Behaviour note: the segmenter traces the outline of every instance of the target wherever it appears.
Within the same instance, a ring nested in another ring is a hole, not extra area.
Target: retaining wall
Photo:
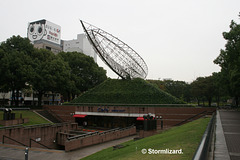
[[[198,114],[200,114],[200,115],[191,119],[194,120],[204,115],[212,115],[212,113],[216,111],[216,108],[212,107],[186,107],[170,105],[170,107],[167,107],[167,105],[159,106],[150,106],[152,107],[141,105],[130,105],[132,106],[125,105],[127,106],[119,105],[112,106],[102,105],[97,105],[67,106],[59,106],[53,105],[55,106],[44,106],[45,109],[49,110],[56,115],[60,117],[63,121],[68,122],[75,122],[75,120],[71,114],[77,112],[99,112],[99,109],[105,110],[106,109],[108,114],[109,113],[133,113],[146,114],[151,113],[156,115],[154,116],[162,116],[163,124],[163,128],[168,128],[178,124],[185,120],[190,118]],[[160,120],[157,120],[157,129],[160,129]],[[199,113],[206,111],[203,115]],[[191,121],[191,120],[187,121],[187,122]]]
[[[19,119],[9,120],[1,120],[0,123],[1,125],[6,126],[19,125],[19,124],[28,123],[29,121],[29,119],[27,118],[17,118]]]
[[[54,149],[58,148],[58,146],[56,142],[56,138],[57,132],[66,132],[70,130],[74,130],[78,128],[76,123],[69,124],[71,123],[63,123],[61,124],[54,124],[37,125],[21,127],[4,127],[0,128],[0,142],[3,142],[3,135],[8,136],[4,138],[4,143],[17,145],[21,145],[18,143],[13,141],[8,138],[7,137],[9,137],[25,145],[25,146],[29,146],[30,144],[30,139],[36,140],[40,143],[50,148]],[[32,147],[38,147],[45,148],[37,143],[32,141],[31,143]]]
[[[88,146],[96,144],[102,143],[113,140],[118,139],[129,136],[136,134],[136,126],[128,128],[119,130],[117,130],[113,131],[104,133],[96,133],[92,135],[90,135],[86,137],[78,138],[70,140],[65,140],[65,151],[69,151],[77,149]],[[62,142],[64,141],[63,139]]]

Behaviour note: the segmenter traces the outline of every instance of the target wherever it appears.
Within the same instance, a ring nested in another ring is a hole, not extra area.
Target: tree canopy
[[[13,100],[15,100],[15,105],[18,105],[20,91],[26,89],[31,89],[35,91],[38,96],[39,104],[40,106],[41,102],[41,98],[43,94],[48,92],[55,93],[59,93],[63,94],[67,93],[71,95],[78,95],[83,92],[91,88],[107,79],[105,70],[97,65],[92,58],[81,53],[76,52],[60,53],[57,56],[50,51],[45,49],[37,49],[33,47],[33,46],[27,38],[23,38],[19,36],[13,36],[0,44],[0,91],[5,92],[11,91]]]
[[[238,99],[240,96],[240,83],[239,85],[240,79],[240,25],[235,22],[232,19],[230,26],[230,31],[228,32],[223,32],[223,36],[224,38],[227,42],[225,46],[225,49],[222,49],[219,56],[214,60],[214,63],[219,65],[221,68],[222,79],[225,83],[227,89],[230,95],[235,97],[237,107],[238,105]]]
[[[76,52],[62,52],[57,55],[60,57],[67,63],[69,64],[70,68],[70,81],[74,83],[69,84],[70,87],[69,87],[67,91],[68,97],[70,97],[70,93],[72,94],[72,98],[73,98],[81,93],[101,83],[107,79],[106,72],[103,68],[98,66],[94,61],[92,57],[86,56],[85,54]]]

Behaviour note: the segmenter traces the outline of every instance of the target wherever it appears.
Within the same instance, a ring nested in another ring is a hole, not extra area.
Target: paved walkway
[[[69,152],[62,151],[56,150],[51,150],[35,148],[31,148],[29,151],[29,160],[78,160],[82,158],[92,154],[106,148],[125,142],[133,139],[136,135],[134,136],[126,137],[124,138],[108,142],[92,146]],[[0,144],[0,160],[24,160],[25,158],[25,148],[20,146],[6,145]]]
[[[221,111],[217,111],[216,124],[216,139],[215,146],[214,159],[217,160],[240,160],[240,112],[234,111],[229,111],[219,110]]]

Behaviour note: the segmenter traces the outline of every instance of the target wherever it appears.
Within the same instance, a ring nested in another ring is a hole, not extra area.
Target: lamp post
[[[25,160],[28,160],[28,151],[29,151],[28,147],[26,147],[25,152]]]

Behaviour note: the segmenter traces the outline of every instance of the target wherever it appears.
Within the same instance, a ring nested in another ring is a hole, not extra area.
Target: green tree
[[[29,80],[32,73],[33,73],[31,57],[28,55],[33,51],[33,47],[30,43],[30,42],[27,38],[23,38],[19,36],[13,36],[1,44],[0,49],[1,49],[0,64],[1,64],[0,69],[1,81],[0,79],[1,84],[0,86],[4,86],[4,89],[7,90],[12,91],[12,103],[14,100],[17,107],[19,103],[20,91],[23,89],[28,87]]]
[[[147,81],[155,85],[162,90],[182,100],[182,101],[189,102],[191,98],[190,89],[190,84],[187,83],[183,81],[164,80],[163,81],[159,80],[149,80]]]
[[[164,80],[164,85],[166,90],[165,91],[178,98],[184,101],[189,102],[190,100],[190,85],[187,83],[183,81],[178,81],[168,80]]]
[[[33,62],[34,73],[32,76],[31,80],[31,84],[33,88],[33,90],[37,92],[38,96],[38,104],[40,107],[42,100],[42,95],[50,91],[52,94],[53,103],[54,105],[55,93],[63,93],[66,91],[70,84],[70,69],[68,64],[59,57],[55,55],[50,51],[45,49],[36,49],[33,55],[32,54]]]
[[[45,93],[49,91],[49,80],[48,75],[50,74],[48,69],[48,65],[49,67],[51,62],[55,57],[55,56],[51,51],[44,49],[35,49],[35,50],[32,55],[33,63],[32,67],[33,65],[34,72],[31,77],[30,83],[33,89],[36,93],[38,98],[38,105],[41,106],[42,98],[42,97]]]
[[[223,32],[223,36],[224,38],[227,42],[224,50],[222,49],[219,56],[214,60],[214,63],[219,65],[221,68],[221,74],[223,75],[226,87],[228,91],[231,96],[235,97],[236,102],[236,106],[238,106],[240,93],[239,94],[240,87],[239,83],[240,59],[240,25],[236,23],[232,20],[230,26],[230,31],[228,32]]]
[[[215,92],[214,79],[212,76],[209,76],[204,78],[204,82],[203,82],[204,84],[203,93],[206,98],[208,102],[208,106],[211,107],[212,100],[214,96],[216,91]]]
[[[62,52],[57,55],[60,57],[69,64],[70,68],[70,81],[69,86],[67,89],[68,100],[70,100],[71,95],[73,98],[81,93],[101,83],[107,79],[106,72],[103,68],[98,66],[94,61],[92,57],[86,56],[85,54],[77,52],[70,52],[64,53],[66,52]]]
[[[48,87],[51,92],[52,92],[53,96],[53,105],[55,96],[54,98],[55,93],[60,93],[62,94],[67,90],[70,83],[70,68],[67,62],[63,61],[64,60],[57,56],[46,66],[46,70],[48,70],[48,73],[46,73],[46,78],[48,82]]]
[[[214,80],[213,76],[209,76],[205,77],[199,77],[194,81],[191,84],[191,91],[193,96],[197,99],[198,103],[199,106],[201,98],[204,106],[204,100],[206,99],[208,102],[208,106],[211,107],[212,100],[215,95],[216,91],[214,90],[216,89],[214,83],[215,83]]]
[[[204,100],[203,97],[203,91],[202,89],[204,85],[203,82],[203,77],[198,77],[197,79],[193,81],[190,85],[191,85],[191,90],[192,96],[196,98],[198,105],[199,107],[200,105],[200,100]],[[204,105],[204,102],[203,103]]]
[[[220,105],[220,101],[223,101],[223,97],[225,101],[226,96],[227,98],[228,96],[227,88],[226,84],[225,86],[226,82],[225,83],[226,79],[223,75],[222,72],[217,72],[219,73],[213,73],[212,75],[214,83],[213,86],[214,84],[214,91],[215,91],[214,93],[216,100],[218,108]]]

